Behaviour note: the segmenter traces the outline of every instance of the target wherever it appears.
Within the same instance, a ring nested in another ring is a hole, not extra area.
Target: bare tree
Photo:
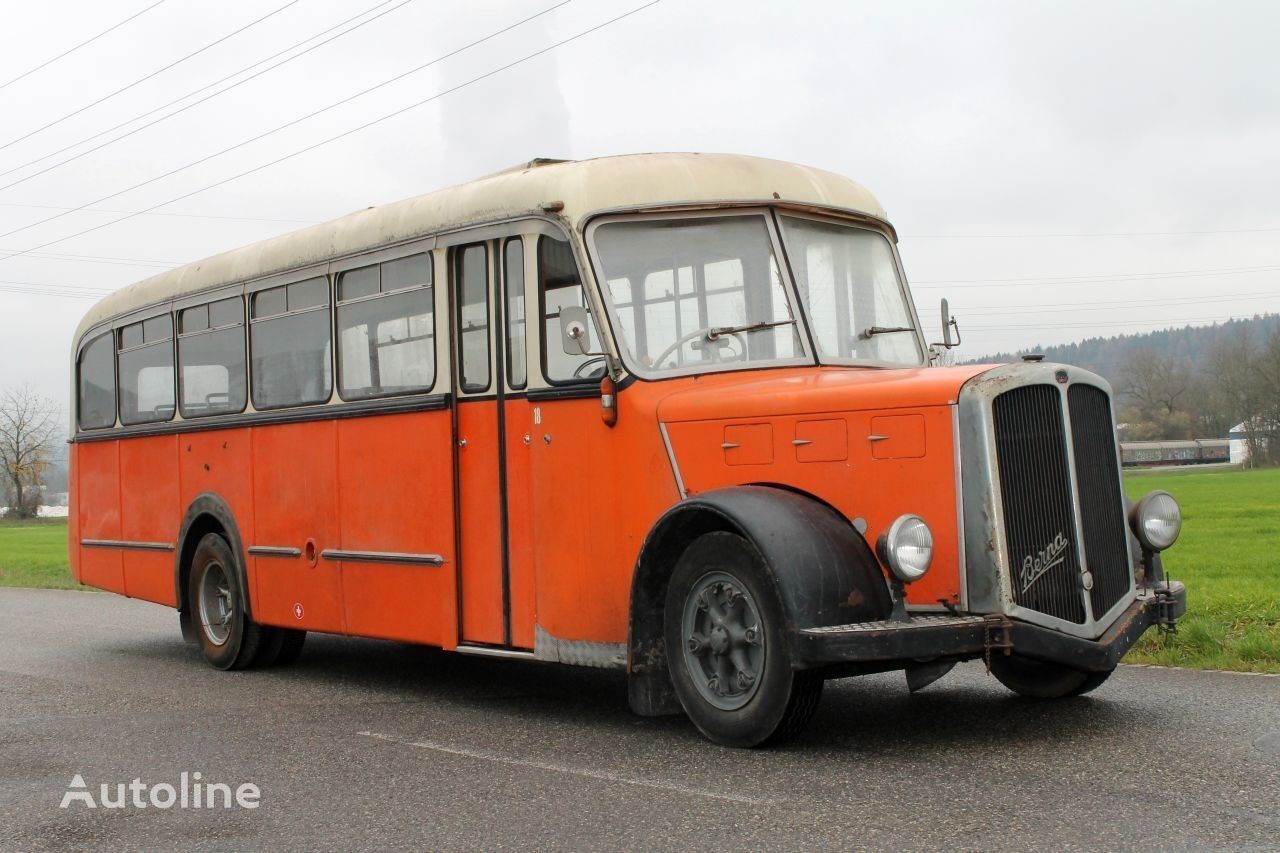
[[[26,386],[0,392],[0,465],[3,469],[4,485],[11,498],[9,512],[11,516],[29,518],[35,516],[39,503],[41,478],[54,452],[60,431],[60,413],[53,402],[37,394]]]

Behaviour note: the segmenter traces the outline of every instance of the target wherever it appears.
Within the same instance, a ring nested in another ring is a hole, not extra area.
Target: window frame
[[[116,390],[116,423],[125,428],[145,428],[152,425],[173,422],[178,415],[177,358],[177,321],[171,305],[166,303],[164,311],[139,312],[117,320],[112,329],[114,352]],[[173,409],[168,416],[130,422],[125,420],[123,406],[121,356],[131,353],[140,352],[149,348],[158,348],[164,343],[168,344],[171,378],[170,389],[173,395]],[[166,316],[169,321],[169,335],[167,339],[151,342],[146,339],[145,324]],[[120,345],[124,332],[135,326],[142,327],[143,341],[127,348]]]
[[[875,226],[872,222],[841,217],[836,215],[774,207],[770,207],[770,212],[779,241],[782,246],[786,267],[786,274],[796,295],[798,304],[805,318],[807,333],[813,345],[816,360],[822,365],[853,366],[900,369],[924,367],[929,365],[928,345],[896,243],[884,229]],[[813,337],[808,317],[808,309],[799,298],[799,293],[782,229],[781,218],[801,219],[868,232],[881,238],[888,244],[893,261],[899,289],[915,330],[914,338],[920,359],[918,363],[897,362],[878,359],[864,359],[821,356]]]
[[[457,243],[449,248],[449,269],[452,301],[455,309],[453,318],[456,344],[452,349],[452,355],[456,365],[457,393],[475,395],[488,393],[494,387],[494,313],[493,309],[494,283],[492,272],[490,238]],[[462,313],[464,306],[462,279],[460,273],[467,250],[478,247],[483,251],[485,283],[485,311],[487,359],[486,381],[483,386],[468,385],[464,376],[465,346],[463,336]]]
[[[665,370],[655,370],[637,362],[629,346],[623,345],[624,335],[619,331],[617,353],[629,373],[642,380],[655,381],[685,376],[787,367],[817,366],[818,362],[807,314],[799,296],[771,206],[755,204],[738,207],[679,209],[664,208],[660,210],[633,212],[603,212],[587,217],[583,230],[587,254],[609,324],[615,329],[623,328],[608,287],[604,266],[595,239],[595,232],[601,226],[615,222],[658,221],[711,218],[759,217],[763,222],[778,270],[782,288],[795,319],[801,354],[793,357],[744,362],[727,362],[719,365],[703,364]],[[643,288],[644,282],[632,285],[633,289]],[[863,367],[868,362],[857,362]]]
[[[377,260],[369,260],[365,263],[348,265],[331,271],[333,360],[334,392],[342,403],[359,403],[399,397],[410,397],[429,394],[435,389],[439,375],[437,304],[435,257],[432,249],[419,244],[410,253],[385,256],[383,252],[376,254]],[[397,391],[348,398],[343,394],[342,381],[341,329],[338,309],[343,305],[355,305],[413,292],[415,289],[428,291],[431,310],[431,332],[432,372],[429,382],[422,388],[411,391]],[[382,290],[382,265],[420,256],[425,259],[431,275],[431,280],[428,284],[388,291]],[[379,289],[377,293],[340,301],[338,297],[341,276],[369,268],[377,268]]]
[[[237,415],[245,412],[251,402],[252,392],[250,383],[251,367],[249,348],[249,305],[244,293],[238,288],[234,291],[201,301],[174,307],[175,327],[175,344],[176,410],[183,420],[201,420],[212,417]],[[244,367],[242,376],[245,389],[245,400],[239,408],[215,412],[198,413],[189,415],[183,412],[184,398],[181,339],[201,336],[238,327],[241,329],[242,350]],[[239,323],[214,326],[208,310],[213,304],[228,301],[236,298],[240,302],[241,316]],[[186,311],[202,307],[206,309],[208,325],[203,329],[186,333],[182,331],[181,317]]]
[[[505,380],[508,386],[513,392],[528,389],[529,360],[528,355],[529,333],[530,326],[527,309],[527,265],[525,234],[516,234],[500,240],[502,261],[502,310]],[[513,243],[518,244],[521,260],[521,277],[519,283],[519,300],[522,306],[522,321],[524,325],[522,358],[523,378],[519,385],[512,381],[512,352],[510,304],[512,300],[511,283],[509,275],[508,248]],[[543,235],[536,235],[536,240],[540,240]]]
[[[542,254],[540,250],[543,239],[554,240],[558,238],[545,234],[539,234],[534,244],[535,266],[534,270],[538,300],[539,364],[542,379],[551,387],[576,387],[586,385],[598,386],[603,377],[558,379],[551,378],[548,369],[548,349],[553,339],[546,331],[546,289],[543,284]],[[607,335],[603,328],[609,323],[597,312],[592,300],[588,281],[584,274],[585,270],[575,249],[572,238],[566,235],[563,241],[567,243],[576,269],[586,308],[594,322],[594,329],[601,355],[605,360],[606,376],[610,374],[611,358]],[[556,345],[560,345],[560,338],[558,330],[554,340]]]
[[[106,325],[85,334],[76,355],[76,423],[77,431],[88,431],[97,432],[116,428],[120,424],[118,412],[119,384],[119,375],[117,358],[116,329],[114,325]],[[110,424],[86,427],[82,422],[83,386],[82,370],[84,354],[94,344],[104,338],[108,338],[110,345],[109,353],[112,373],[112,403],[111,407],[112,419]]]
[[[329,272],[329,264],[322,263],[253,281],[244,287],[246,348],[246,365],[248,385],[248,404],[256,412],[277,411],[287,409],[304,409],[331,404],[334,398],[336,383],[335,376],[334,313],[334,275]],[[319,311],[328,311],[329,360],[329,372],[330,382],[327,395],[324,399],[306,403],[263,406],[255,399],[256,386],[253,367],[254,352],[252,328],[254,323]],[[286,288],[286,304],[284,312],[260,318],[253,318],[253,299],[264,291],[300,283],[321,277],[326,281],[328,292],[327,304],[294,311],[288,311]]]

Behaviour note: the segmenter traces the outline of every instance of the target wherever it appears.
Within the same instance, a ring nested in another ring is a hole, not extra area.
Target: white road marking
[[[1240,671],[1213,669],[1206,669],[1191,667],[1184,667],[1139,663],[1122,663],[1121,666],[1137,668],[1145,668],[1194,673],[1209,673],[1270,678],[1280,678],[1280,673]]]
[[[512,766],[535,769],[671,792],[691,796],[704,797],[724,801],[754,805],[773,805],[772,800],[723,793],[635,776],[533,760],[510,757],[486,751],[448,745],[431,741],[409,741],[390,735],[368,731],[360,731],[357,735],[411,747]]]

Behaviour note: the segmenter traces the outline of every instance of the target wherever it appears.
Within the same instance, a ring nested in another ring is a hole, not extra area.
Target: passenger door
[[[455,446],[458,494],[460,641],[466,644],[523,648],[533,647],[533,601],[530,509],[528,501],[528,405],[525,399],[524,242],[519,236],[460,245],[450,251],[450,273],[454,297],[455,411]]]

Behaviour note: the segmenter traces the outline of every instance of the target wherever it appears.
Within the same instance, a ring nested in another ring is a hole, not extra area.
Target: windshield
[[[780,217],[788,257],[820,357],[824,359],[858,359],[917,365],[923,362],[918,336],[888,239],[876,232],[815,220],[784,216]]]
[[[666,372],[800,358],[806,356],[763,215],[691,217],[665,220],[618,220],[602,223],[593,232],[605,292],[620,327],[620,342],[643,370]]]

